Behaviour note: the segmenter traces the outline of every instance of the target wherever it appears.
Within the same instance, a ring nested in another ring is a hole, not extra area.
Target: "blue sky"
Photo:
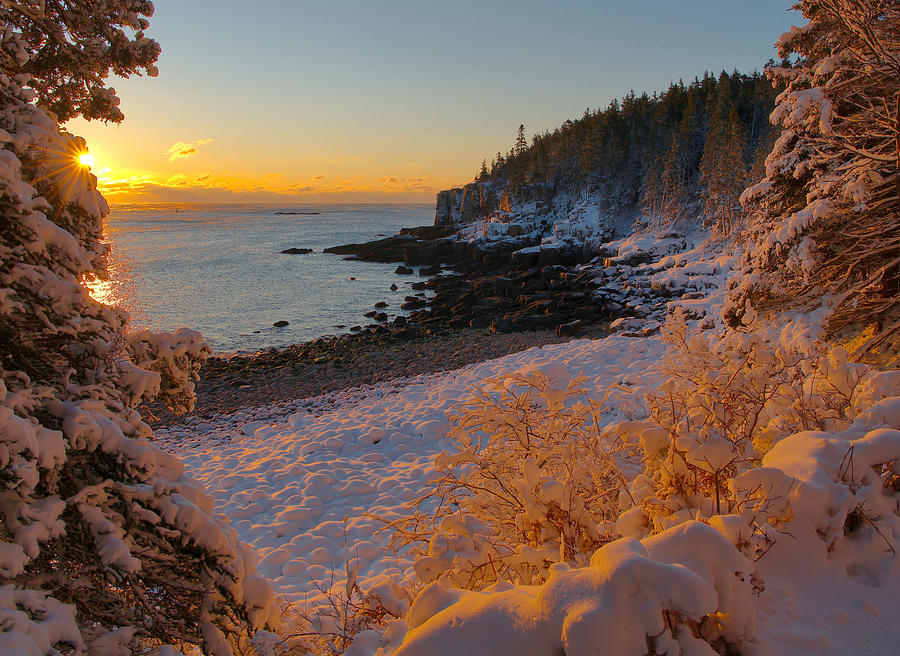
[[[164,197],[168,180],[172,198],[279,194],[292,187],[320,197],[339,196],[369,200],[384,193],[396,198],[425,199],[436,189],[469,181],[483,159],[510,148],[518,124],[524,123],[528,134],[549,129],[628,92],[662,90],[671,82],[725,69],[751,72],[776,54],[772,45],[779,35],[802,20],[785,1],[725,2],[509,2],[309,1],[158,0],[148,33],[163,45],[159,78],[112,81],[122,98],[127,121],[121,127],[73,122],[71,129],[92,143],[102,179],[144,181],[153,198]],[[166,155],[173,143],[198,144],[193,156],[172,160]]]

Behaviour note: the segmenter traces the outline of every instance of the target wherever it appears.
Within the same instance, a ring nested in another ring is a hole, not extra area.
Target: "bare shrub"
[[[490,380],[452,415],[450,435],[457,445],[455,453],[442,453],[435,462],[439,473],[422,495],[410,504],[410,515],[390,523],[394,548],[409,548],[415,557],[415,572],[424,583],[443,578],[460,588],[479,589],[500,580],[530,584],[545,580],[552,562],[585,565],[596,548],[614,538],[618,498],[626,483],[615,457],[620,445],[616,440],[601,441],[603,401],[591,397],[583,387],[581,377],[559,383],[541,372]]]

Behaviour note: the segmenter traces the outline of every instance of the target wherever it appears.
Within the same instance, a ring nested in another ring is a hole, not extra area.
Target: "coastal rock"
[[[437,194],[435,216],[435,226],[441,226],[452,225],[456,223],[463,192],[462,188],[455,188],[447,190],[441,191]]]
[[[407,267],[400,264],[395,270],[395,274],[402,275],[410,275],[414,273],[413,269]]]
[[[273,323],[273,327],[281,327],[288,326],[289,322],[284,320],[280,320]]]
[[[396,291],[398,290],[398,286],[397,285],[392,283],[390,287],[391,292],[392,291]]]
[[[567,323],[557,325],[555,331],[558,336],[576,336],[581,332],[582,322],[580,319]]]
[[[496,213],[505,213],[509,211],[509,205],[505,192],[494,187],[491,183],[479,182],[472,182],[460,188],[455,188],[439,192],[436,199],[435,214],[435,226],[450,226],[468,223],[486,218]]]
[[[425,277],[429,277],[434,276],[440,274],[442,270],[440,264],[435,264],[429,267],[424,267],[419,270],[418,275]]]
[[[427,303],[424,299],[415,297],[411,297],[407,296],[405,300],[400,309],[409,310],[413,310],[425,307]]]
[[[513,332],[513,326],[512,322],[504,318],[498,318],[491,321],[490,328],[491,332],[504,334]]]
[[[313,252],[313,249],[307,248],[300,248],[293,247],[280,251],[281,254],[308,254]]]
[[[376,308],[383,308],[388,306],[387,302],[379,301],[374,304],[375,309]]]

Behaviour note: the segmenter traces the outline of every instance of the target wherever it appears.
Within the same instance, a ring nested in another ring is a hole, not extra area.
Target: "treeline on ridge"
[[[575,187],[595,196],[602,212],[610,217],[639,212],[652,224],[669,225],[683,218],[701,216],[726,232],[733,228],[739,215],[739,195],[751,179],[759,179],[764,173],[764,161],[777,135],[777,129],[768,122],[778,92],[763,74],[723,73],[716,77],[708,73],[688,84],[674,83],[663,93],[637,95],[632,91],[620,100],[613,100],[605,110],[586,111],[580,120],[568,120],[555,130],[534,135],[529,145],[522,124],[513,148],[505,155],[498,153],[489,166],[486,160],[474,181],[506,188],[512,202],[524,203],[543,194],[546,187]]]

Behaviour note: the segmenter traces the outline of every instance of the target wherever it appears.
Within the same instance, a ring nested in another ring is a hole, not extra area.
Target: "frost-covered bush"
[[[128,335],[126,339],[127,347],[132,364],[140,369],[151,371],[159,374],[159,390],[156,395],[156,399],[166,404],[174,413],[180,415],[194,410],[195,394],[194,381],[199,380],[199,372],[202,364],[212,352],[200,332],[182,327],[174,333],[155,333],[145,330]],[[120,382],[128,375],[123,373]]]
[[[373,641],[380,644],[386,625],[408,610],[408,601],[400,608],[385,600],[379,592],[385,584],[405,596],[405,592],[395,582],[389,581],[364,592],[357,583],[359,560],[351,558],[349,548],[345,548],[345,580],[343,585],[335,585],[333,579],[331,587],[315,584],[317,589],[325,596],[326,603],[317,605],[310,610],[296,611],[294,635],[304,641],[295,647],[292,653],[320,656],[361,656],[375,650],[368,648]]]
[[[762,308],[820,304],[825,295],[832,307],[828,328],[833,334],[846,327],[865,331],[868,350],[896,339],[900,326],[900,260],[896,257],[900,236],[900,114],[900,8],[896,2],[883,0],[804,0],[797,4],[809,21],[803,28],[794,28],[777,41],[781,57],[798,56],[789,68],[771,68],[766,72],[775,82],[785,85],[770,120],[784,128],[766,162],[766,177],[741,196],[749,217],[743,276],[735,279],[726,316],[732,325],[745,324]]]
[[[512,653],[539,656],[605,653],[614,656],[637,654],[735,654],[756,649],[756,595],[765,589],[764,564],[777,553],[780,568],[798,566],[798,557],[827,564],[865,583],[878,585],[895,566],[900,518],[900,371],[878,372],[849,361],[844,350],[813,342],[798,331],[785,330],[772,340],[730,331],[715,336],[689,331],[683,317],[677,314],[664,331],[671,346],[662,365],[669,378],[649,395],[650,417],[645,421],[622,421],[604,429],[604,443],[620,445],[619,459],[627,461],[629,448],[636,449],[645,469],[621,489],[617,528],[625,536],[602,544],[584,564],[553,563],[539,586],[497,577],[495,584],[476,590],[446,573],[428,584],[415,600],[403,622],[395,622],[365,652],[396,656]],[[490,421],[515,425],[515,396],[506,396],[506,410],[483,402],[468,420],[478,427]],[[473,517],[463,503],[460,522]],[[513,484],[518,475],[511,470],[505,480]],[[564,379],[555,389],[567,392]]]
[[[601,403],[586,394],[581,381],[555,366],[489,381],[451,417],[450,437],[458,443],[455,453],[442,453],[435,462],[439,473],[422,496],[414,502],[415,513],[395,523],[394,546],[413,544],[416,574],[425,583],[440,579],[464,588],[479,589],[500,580],[530,584],[545,580],[553,563],[587,564],[593,550],[612,538],[617,502],[623,479],[614,457],[616,445],[599,440]]]
[[[782,440],[762,458],[761,466],[742,472],[731,483],[738,512],[749,522],[762,527],[770,536],[782,530],[790,533],[792,539],[820,546],[821,550],[841,560],[852,574],[865,576],[868,581],[878,581],[884,570],[882,561],[895,559],[900,537],[900,518],[898,514],[898,476],[900,472],[900,431],[896,427],[871,429],[862,422],[858,422],[839,434],[814,431],[797,433]]]
[[[103,274],[105,249],[99,241],[106,204],[96,189],[96,180],[75,161],[85,143],[60,130],[56,120],[34,101],[65,111],[84,112],[84,97],[71,88],[93,59],[76,49],[98,49],[96,62],[122,57],[112,68],[126,74],[147,63],[114,35],[121,26],[143,27],[152,4],[122,0],[102,3],[70,2],[64,12],[58,3],[3,3],[0,9],[0,472],[0,652],[38,655],[143,653],[153,646],[199,644],[206,653],[224,656],[270,620],[274,603],[270,586],[255,574],[255,560],[225,521],[213,513],[213,501],[184,471],[180,462],[151,444],[152,431],[141,419],[135,406],[160,394],[182,411],[192,403],[192,377],[208,349],[196,333],[126,339],[127,314],[93,300],[81,284],[85,276]],[[78,46],[66,47],[57,39],[78,39]],[[109,70],[99,64],[91,70],[99,77]],[[102,116],[116,121],[117,112],[109,108]],[[111,39],[113,50],[104,50],[104,39]],[[84,89],[95,91],[98,77]]]
[[[662,368],[670,378],[647,397],[652,416],[645,422],[626,422],[610,429],[641,448],[645,470],[631,481],[617,525],[623,535],[641,537],[693,519],[716,520],[748,554],[760,555],[799,509],[793,507],[794,479],[787,473],[775,474],[765,469],[788,448],[781,443],[799,444],[805,436],[817,434],[839,441],[852,455],[854,440],[865,438],[870,428],[885,423],[866,419],[884,398],[900,394],[900,373],[878,373],[865,366],[850,362],[844,349],[806,340],[773,342],[751,335],[731,331],[715,336],[689,331],[680,316],[668,322],[663,333],[673,345]],[[891,476],[893,456],[877,462],[863,456],[863,469],[886,465],[873,489],[879,489]],[[887,531],[894,520],[894,511],[882,512],[898,501],[885,499],[870,516],[884,523]],[[821,508],[809,517],[815,521],[834,522],[841,515]],[[837,465],[814,460],[809,466],[828,472]],[[856,484],[834,473],[834,484],[851,488]],[[741,515],[728,520],[722,515]]]

